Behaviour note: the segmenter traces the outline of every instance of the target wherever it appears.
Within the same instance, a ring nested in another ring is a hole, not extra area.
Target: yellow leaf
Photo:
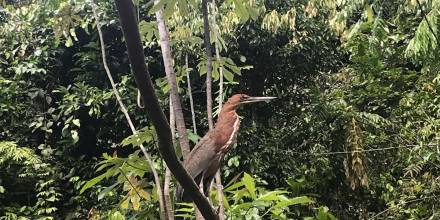
[[[150,199],[150,195],[146,191],[141,189],[141,190],[138,191],[140,196],[145,199],[148,200]]]
[[[129,202],[129,198],[125,199],[121,204],[120,207],[123,209],[128,209]]]
[[[135,195],[131,197],[131,200],[133,207],[134,210],[139,210],[140,206],[140,197],[137,195]]]

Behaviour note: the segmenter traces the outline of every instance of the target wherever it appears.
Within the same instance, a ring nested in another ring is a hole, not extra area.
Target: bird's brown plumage
[[[235,142],[239,126],[239,117],[235,111],[240,101],[241,94],[238,94],[231,97],[225,104],[219,116],[219,119],[216,124],[214,129],[210,130],[196,145],[190,153],[184,163],[184,166],[193,178],[198,179],[198,175],[203,175],[204,184],[208,185],[217,171],[226,152],[228,152]]]
[[[223,106],[214,129],[210,130],[196,145],[185,160],[183,164],[184,167],[195,180],[198,185],[203,180],[204,190],[205,194],[207,195],[209,187],[215,174],[219,168],[225,155],[235,143],[239,128],[240,120],[236,110],[239,105],[243,103],[248,103],[263,100],[250,100],[261,98],[268,100],[275,97],[253,97],[243,94],[236,94],[231,97],[228,100]],[[181,187],[177,191],[178,200],[183,198]]]

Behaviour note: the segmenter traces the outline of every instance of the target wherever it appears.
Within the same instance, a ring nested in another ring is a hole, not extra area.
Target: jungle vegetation
[[[181,159],[210,128],[211,121],[218,116],[221,103],[234,93],[279,97],[269,103],[262,103],[240,109],[241,125],[236,146],[225,156],[219,177],[222,191],[214,184],[210,199],[221,219],[304,219],[308,220],[359,219],[440,219],[440,95],[440,0],[219,0],[0,0],[0,220],[49,219],[174,219],[178,217],[200,219],[191,203],[175,203],[174,192],[183,174],[173,175],[172,154],[164,154],[165,139]],[[167,121],[161,121],[151,112],[154,93]],[[147,74],[151,76],[153,93],[145,92],[146,81],[138,81]],[[127,45],[140,45],[137,55]],[[133,44],[134,33],[139,33],[140,41]],[[135,59],[145,71],[139,75],[139,65],[133,65]],[[158,122],[166,122],[170,127],[158,127]],[[171,131],[169,139],[162,131]],[[213,211],[200,208],[203,214]]]

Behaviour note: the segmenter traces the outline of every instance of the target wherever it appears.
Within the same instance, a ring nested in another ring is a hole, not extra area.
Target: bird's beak
[[[240,102],[241,104],[250,103],[265,101],[269,101],[278,97],[250,97],[245,100]]]

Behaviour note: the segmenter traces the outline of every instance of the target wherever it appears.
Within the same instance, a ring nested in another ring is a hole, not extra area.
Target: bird
[[[221,110],[217,121],[213,129],[207,132],[194,147],[183,162],[183,166],[199,186],[203,187],[203,192],[207,197],[209,194],[209,188],[216,173],[219,169],[225,155],[231,148],[235,144],[240,125],[240,118],[236,111],[238,107],[244,104],[271,100],[277,97],[254,97],[244,94],[234,94],[226,102]],[[185,195],[182,187],[178,185],[176,192],[176,202],[189,202],[190,198],[186,195]]]

